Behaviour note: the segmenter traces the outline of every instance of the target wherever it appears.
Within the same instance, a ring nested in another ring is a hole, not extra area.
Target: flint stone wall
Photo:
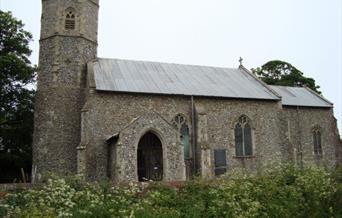
[[[63,175],[68,174],[72,175],[76,173],[76,148],[80,142],[81,117],[80,112],[84,102],[83,91],[85,87],[85,81],[86,67],[83,63],[90,59],[94,58],[96,53],[96,46],[83,39],[77,38],[55,37],[41,42],[41,46],[38,79],[38,87],[35,99],[35,107],[33,147],[33,164],[37,169],[38,177],[50,172]],[[58,65],[55,63],[64,63],[64,65]],[[74,60],[72,63],[67,60]],[[58,54],[58,58],[54,58]]]
[[[137,156],[138,144],[141,137],[148,132],[154,133],[160,140],[162,144],[163,154],[163,181],[181,181],[185,180],[185,170],[183,149],[179,139],[179,135],[175,129],[169,122],[165,120],[157,113],[153,111],[150,111],[132,122],[121,131],[119,137],[119,141],[114,145],[115,157],[114,172],[114,176],[113,180],[117,182],[123,182],[138,181],[137,163]]]
[[[316,108],[290,107],[284,107],[282,114],[282,131],[286,137],[285,144],[287,144],[289,154],[289,158],[292,158],[300,166],[320,166],[325,167],[328,169],[332,169],[337,165],[338,157],[337,157],[339,146],[339,135],[336,123],[336,120],[333,115],[333,109]],[[314,154],[313,133],[313,129],[315,126],[319,126],[321,130],[321,138],[323,154],[322,157],[318,157]]]
[[[37,92],[35,102],[34,132],[33,141],[33,169],[37,170],[35,179],[39,180],[45,175],[49,173],[64,175],[72,175],[76,174],[77,164],[77,153],[76,149],[80,142],[81,109],[84,104],[84,90],[86,86],[86,63],[96,58],[97,42],[97,30],[98,0],[42,0],[42,9],[41,33]],[[75,30],[65,30],[65,22],[66,10],[73,7],[76,17],[76,21]]]
[[[206,114],[205,128],[198,126],[207,136],[198,144],[198,155],[209,149],[209,157],[212,162],[208,175],[213,175],[213,155],[214,149],[227,149],[228,171],[237,167],[244,167],[254,170],[263,170],[266,166],[281,162],[283,156],[279,134],[280,134],[279,114],[280,109],[278,102],[272,101],[263,101],[204,98],[195,98],[194,102],[196,106],[202,108],[202,115]],[[119,133],[124,129],[130,129],[126,126],[134,120],[144,116],[152,111],[158,113],[160,117],[169,122],[178,114],[182,114],[186,116],[191,130],[191,98],[182,96],[170,96],[152,95],[99,92],[91,89],[82,114],[82,143],[87,145],[86,150],[86,171],[87,178],[94,179],[98,179],[106,176],[108,151],[106,139],[114,134]],[[249,158],[235,158],[234,133],[234,127],[235,121],[242,115],[247,115],[252,121],[253,134],[254,156]],[[125,157],[130,156],[135,162],[136,149],[131,149],[125,148],[128,154],[124,154]],[[134,134],[136,138],[128,140],[134,142],[138,141],[142,135],[140,134]],[[117,166],[126,165],[123,161],[118,160]],[[148,126],[141,126],[141,131],[149,127]],[[149,118],[145,116],[143,120],[147,122]],[[159,136],[166,140],[167,135]],[[169,164],[174,160],[167,158]],[[134,175],[129,177],[134,180]],[[161,131],[163,135],[165,131]],[[174,174],[173,170],[170,174]]]

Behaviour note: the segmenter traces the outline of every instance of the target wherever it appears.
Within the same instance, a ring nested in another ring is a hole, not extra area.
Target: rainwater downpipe
[[[196,122],[195,111],[194,98],[195,97],[191,96],[191,111],[192,129],[192,135],[193,153],[193,171],[196,175],[197,174],[196,169],[196,156],[197,152],[196,137]]]
[[[297,119],[298,135],[298,143],[299,143],[298,145],[300,157],[300,169],[303,169],[303,158],[302,141],[302,131],[300,125],[300,121],[299,117],[300,119],[299,111],[299,107],[298,105],[296,109],[297,115]]]

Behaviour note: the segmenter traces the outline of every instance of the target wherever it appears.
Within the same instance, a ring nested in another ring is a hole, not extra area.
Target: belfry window
[[[253,154],[252,132],[252,131],[248,118],[245,116],[241,116],[238,121],[235,125],[234,132],[235,138],[235,142],[236,156],[239,157],[248,156],[252,156]]]
[[[186,118],[183,116],[179,114],[177,116],[176,115],[172,121],[172,123],[179,133],[181,142],[184,148],[184,159],[190,159],[190,144],[189,129]]]
[[[315,127],[313,130],[313,137],[314,153],[315,155],[320,156],[323,154],[322,151],[321,136],[321,132],[319,127]]]
[[[67,13],[65,19],[65,29],[68,30],[73,30],[75,29],[76,21],[75,14],[73,10],[71,9],[69,9],[65,12]]]

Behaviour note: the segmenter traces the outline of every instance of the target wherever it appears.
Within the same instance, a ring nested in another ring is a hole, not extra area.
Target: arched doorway
[[[160,140],[156,135],[151,132],[147,132],[140,140],[138,146],[138,177],[139,181],[147,181],[151,180],[156,181],[161,181],[163,178],[163,157],[162,144]]]

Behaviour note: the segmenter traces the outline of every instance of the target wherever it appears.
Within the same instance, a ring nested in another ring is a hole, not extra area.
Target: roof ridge
[[[268,85],[270,86],[277,87],[281,87],[294,88],[304,88],[304,85],[303,87],[299,86],[292,86],[278,85]]]
[[[199,67],[203,67],[223,69],[232,69],[236,70],[240,68],[226,67],[216,66],[208,65],[190,64],[181,63],[167,62],[161,61],[143,60],[130,59],[112,58],[108,58],[98,57],[94,60],[102,60],[100,59],[111,60],[127,61],[136,62],[143,62],[154,63],[165,64],[187,66]]]

